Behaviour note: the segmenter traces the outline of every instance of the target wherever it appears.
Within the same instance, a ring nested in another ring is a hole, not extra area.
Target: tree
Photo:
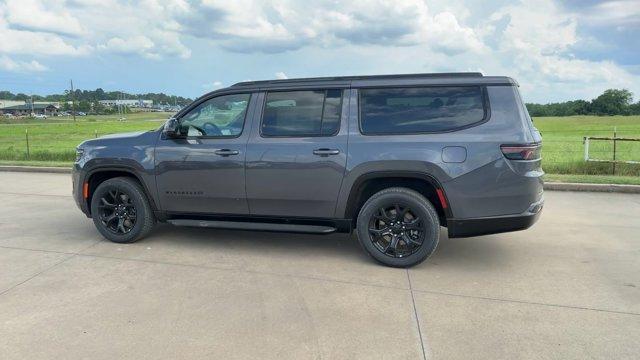
[[[85,100],[82,100],[78,102],[76,106],[76,111],[85,112],[90,112],[91,110],[91,104],[90,102]]]
[[[632,115],[640,115],[640,101],[639,101],[634,104],[631,104],[629,107],[629,114]]]
[[[629,90],[623,89],[609,89],[592,101],[591,105],[594,112],[599,115],[629,115],[629,105],[631,104],[633,96]]]

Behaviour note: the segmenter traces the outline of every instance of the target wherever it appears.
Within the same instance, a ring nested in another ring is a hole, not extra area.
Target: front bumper
[[[447,223],[449,238],[455,238],[468,237],[524,230],[532,226],[538,219],[541,213],[544,203],[544,199],[541,199],[530,206],[527,211],[521,214],[502,216],[497,216],[477,218],[461,219],[448,219]]]
[[[71,174],[72,180],[72,194],[75,202],[79,209],[88,217],[90,217],[90,212],[88,208],[88,204],[83,195],[83,191],[84,173],[78,168],[78,164],[74,164]]]

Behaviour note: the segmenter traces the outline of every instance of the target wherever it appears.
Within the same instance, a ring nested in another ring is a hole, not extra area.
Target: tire
[[[138,241],[149,233],[155,224],[155,219],[147,197],[140,184],[135,179],[124,177],[117,177],[102,182],[93,193],[91,204],[91,212],[94,224],[99,232],[107,239],[116,243],[132,243]],[[122,205],[121,208],[115,205]]]
[[[435,250],[439,241],[440,225],[438,214],[432,204],[422,194],[407,188],[395,187],[382,190],[369,198],[362,207],[357,217],[357,235],[359,243],[368,254],[382,264],[393,267],[409,267],[420,263],[428,258]]]

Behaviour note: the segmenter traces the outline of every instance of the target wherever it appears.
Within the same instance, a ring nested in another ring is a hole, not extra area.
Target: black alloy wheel
[[[369,230],[370,240],[377,249],[384,254],[391,257],[400,258],[408,256],[418,250],[424,240],[425,229],[422,220],[408,205],[396,203],[390,206],[383,206],[378,208],[377,212],[372,215],[369,224]]]
[[[358,214],[356,225],[358,240],[365,251],[376,260],[386,265],[394,267],[407,267],[415,265],[427,259],[436,249],[440,234],[440,218],[432,203],[415,190],[399,187],[383,189],[371,196],[363,205]]]
[[[132,201],[131,196],[116,186],[110,188],[100,197],[98,206],[99,212],[98,216],[104,227],[108,230],[116,234],[127,234],[134,228],[136,221],[137,215],[136,207]]]
[[[135,179],[127,177],[119,177],[106,180],[98,185],[91,195],[91,214],[97,230],[108,240],[119,243],[129,243],[137,241],[148,234],[155,224],[155,218],[145,192],[140,183]]]

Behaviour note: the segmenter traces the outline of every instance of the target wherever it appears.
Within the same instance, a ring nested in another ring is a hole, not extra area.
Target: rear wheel
[[[358,240],[367,253],[380,262],[386,265],[396,267],[408,267],[420,263],[433,253],[438,243],[440,228],[438,215],[432,204],[418,192],[405,188],[390,188],[380,191],[369,198],[360,211],[357,221],[357,228]]]
[[[147,198],[140,184],[135,180],[125,177],[119,177],[106,180],[98,186],[92,197],[91,206],[91,212],[94,223],[99,232],[110,241],[118,243],[132,243],[147,235],[153,227],[155,220]]]

